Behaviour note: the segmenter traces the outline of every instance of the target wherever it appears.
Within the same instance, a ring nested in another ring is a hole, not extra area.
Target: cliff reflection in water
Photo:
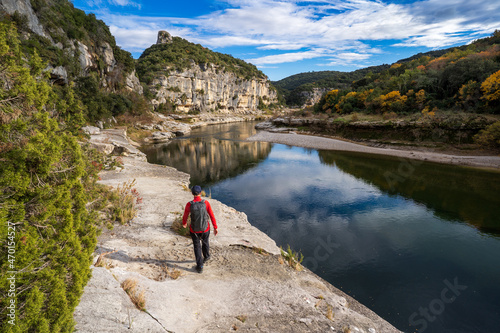
[[[363,155],[354,153],[323,151],[319,151],[320,162],[330,165],[335,165],[341,170],[377,187],[390,195],[398,195],[411,199],[424,205],[433,211],[436,216],[448,220],[459,220],[467,222],[482,231],[500,236],[500,177],[500,173],[488,172],[480,170],[447,165],[407,160],[375,155]]]
[[[142,149],[146,154],[150,163],[172,166],[191,175],[191,184],[200,184],[206,186],[222,180],[236,176],[257,165],[268,157],[273,144],[258,142],[246,142],[241,140],[253,134],[253,122],[246,126],[249,131],[242,131],[240,126],[238,133],[233,132],[230,125],[222,125],[204,129],[196,136],[177,139],[167,143],[147,146]],[[218,134],[214,138],[211,132]]]

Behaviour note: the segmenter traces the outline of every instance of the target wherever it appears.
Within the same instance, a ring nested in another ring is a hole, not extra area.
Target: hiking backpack
[[[194,232],[201,232],[205,231],[208,227],[208,220],[209,216],[206,207],[205,200],[200,201],[191,201],[190,211],[191,213],[191,227]]]

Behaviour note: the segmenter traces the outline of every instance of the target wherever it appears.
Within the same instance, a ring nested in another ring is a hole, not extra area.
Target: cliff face
[[[302,107],[314,106],[317,102],[318,103],[322,96],[331,89],[329,88],[314,88],[310,91],[305,91],[301,92],[302,97],[303,95],[304,101]]]
[[[54,51],[53,55],[44,59],[48,64],[47,70],[49,71],[53,83],[62,85],[67,84],[69,78],[75,79],[80,76],[87,76],[92,72],[98,73],[102,86],[114,91],[118,86],[122,86],[126,89],[142,94],[142,87],[134,70],[125,70],[125,65],[117,60],[115,55],[116,49],[105,39],[101,40],[86,36],[80,33],[79,37],[74,36],[75,31],[64,31],[64,23],[50,21],[50,28],[42,23],[49,18],[55,19],[57,11],[63,9],[69,11],[71,15],[82,17],[86,16],[84,12],[74,8],[69,4],[52,3],[50,0],[37,2],[37,8],[28,0],[0,0],[0,15],[5,15],[21,17],[18,26],[22,39],[32,39],[46,43],[40,46],[46,49],[52,48]],[[109,33],[103,22],[99,22],[94,17],[87,20],[86,24],[94,24],[94,28],[103,30],[102,36],[110,37],[114,44],[114,39]],[[41,39],[34,36],[39,35]]]
[[[221,55],[194,44],[182,41],[194,49],[193,53],[199,52],[206,60],[202,62],[191,58],[189,60],[189,65],[179,68],[179,64],[164,62],[160,71],[156,71],[152,79],[149,83],[149,87],[154,96],[152,103],[158,107],[165,103],[171,103],[176,106],[176,111],[186,112],[193,111],[209,112],[214,111],[226,113],[253,113],[270,105],[277,102],[277,94],[265,76],[252,65],[244,64],[241,60],[225,55]],[[165,47],[155,55],[160,62],[166,57],[166,53],[161,52],[172,52],[168,47],[180,49],[180,39],[171,37],[167,31],[159,31],[157,45],[165,45]],[[222,61],[217,64],[210,62],[211,57],[215,59],[223,58],[224,64]],[[184,57],[190,56],[189,50],[184,51]]]
[[[219,68],[212,64],[197,65],[193,64],[191,68],[183,71],[172,71],[167,75],[161,75],[153,80],[151,88],[155,96],[152,104],[159,105],[169,100],[177,106],[177,111],[188,112],[192,110],[207,111],[217,111],[231,113],[245,113],[254,112],[263,107],[262,103],[267,106],[271,103],[275,103],[277,99],[276,92],[270,88],[269,83],[266,79],[242,79],[230,72],[220,72]]]

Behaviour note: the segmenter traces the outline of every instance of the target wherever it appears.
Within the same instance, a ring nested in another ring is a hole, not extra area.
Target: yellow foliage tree
[[[483,95],[482,99],[486,99],[488,105],[489,102],[495,102],[500,101],[500,70],[488,77],[481,85],[481,90],[483,91]]]
[[[324,111],[328,113],[332,111],[330,110],[337,104],[339,97],[339,90],[337,89],[336,89],[329,91],[325,96],[325,102],[322,108],[323,110]]]
[[[381,95],[380,98],[382,108],[386,110],[399,111],[401,111],[408,97],[405,95],[401,96],[400,92],[398,91],[392,91],[385,95]]]

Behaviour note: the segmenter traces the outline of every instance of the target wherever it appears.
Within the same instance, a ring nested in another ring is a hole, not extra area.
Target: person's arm
[[[218,233],[218,229],[215,217],[213,211],[209,202],[205,200],[206,208],[212,222],[212,224],[214,228],[214,234],[217,235]]]
[[[187,220],[189,216],[190,212],[190,208],[191,204],[192,203],[188,202],[185,207],[185,209],[183,217],[182,224],[183,228],[187,228]]]

